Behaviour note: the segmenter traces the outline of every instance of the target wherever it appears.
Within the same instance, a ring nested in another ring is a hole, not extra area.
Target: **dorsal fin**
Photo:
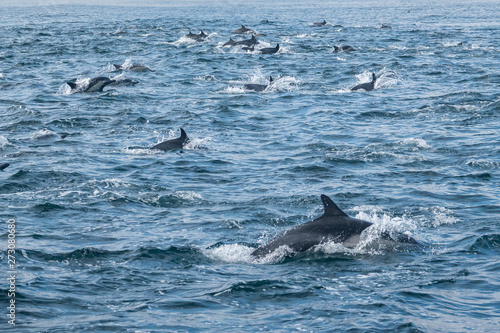
[[[73,91],[75,88],[76,90],[77,84],[72,82],[67,82],[67,83]]]
[[[376,79],[376,77],[375,73],[372,72],[372,83],[375,83]]]
[[[349,216],[341,210],[329,197],[323,194],[322,193],[321,198],[321,199],[324,205],[324,212],[323,217],[332,216]]]
[[[180,127],[181,135],[179,138],[180,139],[185,139],[183,140],[187,139],[187,135],[185,131],[181,128]]]
[[[246,29],[247,29],[242,23],[241,28]]]
[[[272,77],[270,75],[269,80],[271,84],[273,81],[274,81]]]

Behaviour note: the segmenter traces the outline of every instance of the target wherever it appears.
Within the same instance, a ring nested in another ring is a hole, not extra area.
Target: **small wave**
[[[32,134],[31,139],[34,140],[45,140],[54,139],[59,137],[56,133],[50,130],[46,129],[42,129]]]
[[[492,254],[500,252],[500,234],[491,234],[489,235],[485,235],[478,237],[474,243],[470,246],[469,251],[478,252],[488,254]]]
[[[6,137],[2,135],[0,135],[0,148],[2,149],[6,149],[4,148],[8,145],[10,145],[10,143]]]
[[[500,169],[500,162],[489,160],[470,160],[466,162],[466,165],[473,168],[478,169],[485,170],[483,169],[489,170],[496,169]]]
[[[207,75],[209,74],[205,75],[199,76],[194,79],[194,81],[214,81],[216,80],[215,76],[211,75]]]
[[[431,224],[433,227],[437,227],[441,225],[448,225],[457,223],[460,220],[454,216],[452,211],[443,207],[437,206],[435,207],[426,207],[422,208],[423,211],[428,212],[431,214]]]
[[[432,147],[426,143],[428,142],[424,141],[426,140],[415,138],[408,138],[398,142],[398,143],[405,146],[415,147],[417,149],[422,148],[427,149]]]

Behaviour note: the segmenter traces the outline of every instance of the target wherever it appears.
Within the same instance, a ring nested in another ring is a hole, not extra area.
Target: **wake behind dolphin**
[[[344,212],[327,196],[323,194],[321,197],[324,207],[324,214],[320,217],[312,221],[307,222],[287,231],[280,235],[270,240],[269,242],[253,251],[251,255],[257,258],[261,258],[275,251],[281,247],[286,247],[292,250],[294,254],[306,251],[317,245],[324,244],[329,242],[342,243],[347,247],[355,247],[359,242],[361,233],[374,224],[369,222],[350,217]],[[404,243],[418,245],[417,241],[408,235],[401,233],[392,234],[384,233],[382,238]]]

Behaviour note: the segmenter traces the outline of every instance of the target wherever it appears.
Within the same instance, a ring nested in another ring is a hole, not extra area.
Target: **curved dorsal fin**
[[[323,194],[322,193],[321,198],[321,199],[324,205],[324,212],[323,217],[332,216],[349,216],[341,210],[329,197]]]
[[[247,29],[242,23],[241,28],[246,29]]]
[[[181,135],[179,138],[180,139],[186,139],[187,137],[187,135],[185,131],[181,128],[180,127]]]
[[[376,79],[376,77],[375,73],[372,72],[372,83],[375,83]]]
[[[66,82],[70,87],[72,90],[76,89],[77,85],[76,83],[72,82]]]

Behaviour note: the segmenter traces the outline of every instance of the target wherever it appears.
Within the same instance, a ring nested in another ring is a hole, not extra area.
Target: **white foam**
[[[42,129],[32,134],[31,138],[34,140],[55,139],[54,138],[58,137],[58,135],[54,132],[50,130],[46,129]]]
[[[2,135],[0,135],[0,148],[4,149],[5,146],[10,145],[10,143],[6,137]]]
[[[478,159],[480,160],[470,160],[466,162],[466,166],[482,169],[499,169],[500,167],[500,162],[489,160],[484,160]]]
[[[195,192],[191,191],[177,191],[176,193],[175,191],[175,196],[176,196],[182,199],[187,200],[203,199],[203,197],[199,194]]]
[[[431,146],[427,144],[425,140],[417,138],[409,138],[405,139],[402,139],[404,140],[397,142],[402,145],[409,146],[417,148],[422,148],[426,149],[431,148]]]
[[[431,223],[433,227],[437,227],[441,225],[448,225],[457,223],[460,220],[454,216],[452,211],[443,207],[437,206],[433,207],[427,208],[423,208],[424,211],[429,211],[432,215],[432,219]]]

